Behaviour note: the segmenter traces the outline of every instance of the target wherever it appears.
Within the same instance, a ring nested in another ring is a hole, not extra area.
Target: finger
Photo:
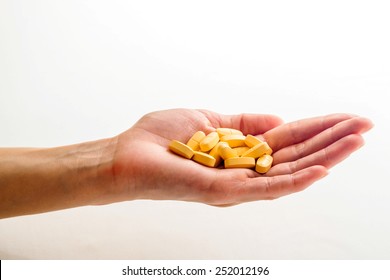
[[[306,119],[300,120],[282,125],[275,128],[267,132],[263,135],[266,140],[270,146],[275,152],[285,147],[304,141],[325,130],[331,127],[340,122],[354,117],[353,115],[343,114],[333,114],[330,115]]]
[[[363,133],[370,129],[372,125],[371,121],[367,119],[359,117],[355,117],[338,123],[322,132],[307,140],[297,144],[283,148],[273,154],[274,161],[274,165],[285,162],[289,162],[297,160],[325,148],[333,143],[346,136],[352,134],[358,134]]]
[[[246,183],[242,188],[240,193],[238,196],[239,202],[244,202],[268,199],[273,199],[301,191],[305,189],[316,181],[327,175],[327,171],[325,167],[321,166],[311,166],[311,167],[301,170],[292,174],[275,176],[273,177],[268,177],[260,176],[262,177],[249,178]]]
[[[278,164],[272,167],[267,174],[267,176],[275,176],[285,174],[291,174],[303,169],[316,165],[321,165],[329,169],[346,158],[352,153],[361,147],[364,143],[362,136],[357,134],[351,134],[353,135],[348,135],[327,147],[316,152],[303,158],[299,159],[295,161],[287,162]]]
[[[244,135],[249,134],[261,134],[282,124],[283,122],[280,118],[274,115],[262,114],[248,114],[248,113],[236,115],[226,115],[218,114],[205,110],[201,110],[208,118],[210,121],[212,126],[216,128],[219,127],[224,127],[237,129],[243,132]]]

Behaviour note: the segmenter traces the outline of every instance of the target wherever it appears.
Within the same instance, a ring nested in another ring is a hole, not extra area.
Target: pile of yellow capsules
[[[271,168],[273,160],[272,155],[272,150],[267,143],[250,134],[244,136],[242,132],[238,130],[229,128],[217,128],[216,131],[212,132],[207,135],[202,131],[198,131],[190,138],[186,144],[173,139],[169,145],[169,149],[176,154],[188,159],[191,159],[203,165],[210,167],[219,167],[223,160],[225,168],[254,168],[257,172],[262,174],[267,172]]]

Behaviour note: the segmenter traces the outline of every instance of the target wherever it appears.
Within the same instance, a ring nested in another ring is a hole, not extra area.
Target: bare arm
[[[364,144],[361,134],[372,128],[372,123],[364,118],[343,114],[336,114],[307,119],[285,124],[277,117],[270,115],[260,115],[246,114],[229,116],[203,110],[174,109],[147,114],[128,130],[117,136],[111,138],[69,146],[44,149],[0,149],[0,218],[39,213],[87,205],[97,205],[138,199],[175,200],[198,202],[219,206],[233,205],[250,201],[278,198],[304,189],[327,174],[327,170],[344,159]],[[274,151],[274,166],[263,176],[250,169],[221,169],[209,168],[179,157],[169,152],[167,147],[170,140],[175,139],[185,142],[195,131],[201,130],[207,133],[218,127],[232,127],[266,140]]]
[[[109,193],[112,179],[111,173],[113,152],[115,145],[114,139],[106,139],[98,141],[69,146],[44,149],[16,148],[0,149],[0,218],[21,215],[38,213],[86,205],[103,203]]]

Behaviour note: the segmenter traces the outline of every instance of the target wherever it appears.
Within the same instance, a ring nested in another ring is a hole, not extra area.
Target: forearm
[[[113,181],[113,161],[115,150],[115,138],[111,138],[97,141],[68,146],[44,149],[28,149],[10,148],[0,149],[0,218],[39,213],[87,205],[92,205],[109,203],[111,198],[116,196]]]

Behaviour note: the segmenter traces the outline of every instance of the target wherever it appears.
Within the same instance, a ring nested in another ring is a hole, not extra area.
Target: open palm
[[[307,119],[285,124],[277,116],[248,114],[234,115],[223,115],[204,110],[174,109],[155,112],[145,115],[131,128],[117,137],[117,147],[114,160],[114,176],[113,181],[123,200],[130,199],[156,199],[194,201],[220,206],[232,205],[249,201],[278,198],[304,189],[327,174],[327,169],[338,163],[364,144],[361,135],[372,127],[370,120],[347,114],[335,114]],[[206,167],[173,154],[167,150],[169,142],[173,139],[185,142],[197,131],[201,130],[208,133],[219,127],[228,127],[240,130],[245,134],[252,134],[268,142],[273,151],[274,162],[272,167],[266,174],[261,175],[250,169],[222,169]]]

